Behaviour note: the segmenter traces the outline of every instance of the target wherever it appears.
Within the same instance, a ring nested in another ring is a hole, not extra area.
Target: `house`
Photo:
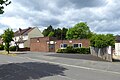
[[[30,27],[26,29],[22,29],[20,27],[19,30],[14,33],[14,37],[13,40],[15,41],[10,43],[15,46],[16,45],[20,46],[18,47],[20,48],[24,48],[28,47],[29,49],[30,45],[30,38],[39,37],[43,37],[43,35],[40,30],[36,27],[32,27],[34,28]]]
[[[54,37],[37,37],[35,38],[31,38],[30,41],[30,51],[45,52],[54,52],[58,49],[61,48],[62,49],[67,47],[68,46],[73,46],[74,48],[81,47],[89,47],[90,43],[91,42],[87,39],[72,40],[58,40]]]
[[[115,37],[115,55],[120,55],[120,36],[118,35],[116,36]]]

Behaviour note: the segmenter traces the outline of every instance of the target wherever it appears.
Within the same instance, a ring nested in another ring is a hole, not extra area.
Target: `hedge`
[[[10,51],[16,51],[16,46],[11,46],[10,49]]]
[[[70,47],[68,47],[65,49],[59,49],[55,52],[60,53],[72,53],[85,54],[90,54],[90,48],[75,48],[68,46]]]

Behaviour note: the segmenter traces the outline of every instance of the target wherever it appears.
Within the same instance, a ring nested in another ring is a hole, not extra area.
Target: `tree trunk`
[[[8,42],[8,55],[9,53],[9,52],[10,48],[9,50],[10,46]]]
[[[9,55],[9,51],[8,49],[8,53]]]

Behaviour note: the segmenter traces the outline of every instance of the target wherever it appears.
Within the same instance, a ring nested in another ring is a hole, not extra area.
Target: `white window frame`
[[[62,43],[60,45],[61,50],[62,49],[68,48],[67,47],[63,47],[64,44],[66,44],[68,46],[68,44],[66,43]],[[62,46],[62,47],[61,48],[61,46]]]
[[[73,48],[81,48],[82,47],[82,43],[73,43]],[[78,47],[74,47],[74,44],[78,44]],[[80,47],[80,45],[81,45],[81,46]]]

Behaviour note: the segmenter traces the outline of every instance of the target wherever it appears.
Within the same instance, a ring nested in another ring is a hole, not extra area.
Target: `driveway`
[[[65,58],[78,59],[88,60],[97,61],[106,61],[102,59],[91,55],[92,54],[67,54],[59,53],[57,54],[49,54],[45,56],[47,56],[60,57]]]
[[[74,54],[76,55],[70,54],[63,54],[49,53],[31,52],[22,52],[25,54],[22,54],[22,53],[16,56],[14,56],[0,55],[0,80],[97,80],[95,79],[100,80],[119,80],[120,78],[120,67],[119,69],[120,64],[119,63],[115,63],[107,62],[99,60],[95,61],[96,60],[86,59],[80,58],[80,56],[84,56],[86,58],[91,55],[87,55],[89,56]]]

